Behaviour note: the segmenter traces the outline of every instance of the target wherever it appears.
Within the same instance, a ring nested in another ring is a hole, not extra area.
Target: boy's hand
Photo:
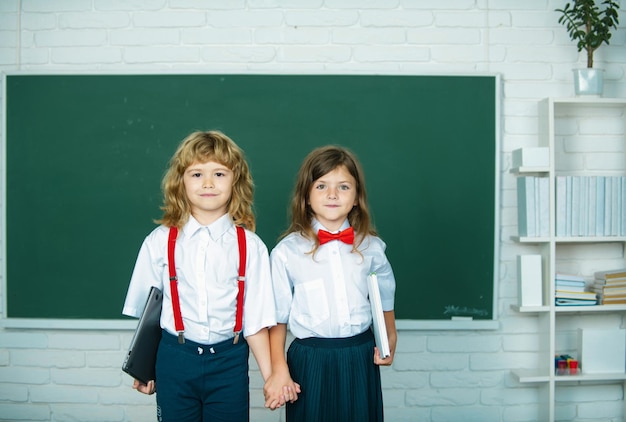
[[[155,393],[156,391],[156,387],[155,382],[154,380],[150,380],[147,384],[145,384],[136,379],[135,378],[132,388],[144,394],[151,395]]]
[[[298,398],[298,393],[301,392],[299,384],[295,383],[288,375],[279,376],[275,374],[269,377],[264,387],[265,407],[274,410],[282,406],[287,402],[294,403]]]

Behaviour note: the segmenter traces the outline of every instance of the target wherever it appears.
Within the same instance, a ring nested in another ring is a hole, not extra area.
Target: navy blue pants
[[[383,422],[383,408],[380,369],[373,361],[375,343],[372,331],[368,331],[353,337],[337,339],[333,338],[310,338],[294,340],[288,348],[287,359],[292,379],[300,384],[302,392],[298,396],[298,400],[292,404],[287,402],[286,411],[286,421],[294,422]]]
[[[157,400],[157,420],[167,422],[199,422],[203,421],[228,422],[249,422],[249,385],[248,364],[249,348],[242,336],[235,346],[232,339],[212,345],[205,345],[186,340],[184,344],[179,344],[177,337],[163,331],[163,336],[157,353],[156,372]]]

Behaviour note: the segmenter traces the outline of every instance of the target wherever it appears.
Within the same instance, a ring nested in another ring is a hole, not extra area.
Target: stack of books
[[[597,305],[598,303],[596,292],[586,290],[586,282],[582,276],[559,273],[557,273],[555,279],[555,304],[558,306],[572,306]]]
[[[529,176],[517,177],[518,221],[518,228],[519,236],[530,237],[544,237],[549,235],[549,181],[547,177]]]
[[[594,272],[594,281],[593,288],[602,304],[626,304],[626,268],[620,269]]]
[[[623,211],[626,206],[626,176],[557,176],[555,181],[556,187],[556,235],[565,237],[574,236],[626,236],[626,212]]]

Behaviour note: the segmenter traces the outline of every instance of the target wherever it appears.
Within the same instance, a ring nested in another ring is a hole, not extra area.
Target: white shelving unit
[[[626,99],[576,97],[572,98],[546,98],[539,103],[539,146],[548,147],[550,156],[548,168],[522,168],[512,169],[512,173],[519,176],[531,175],[549,178],[550,204],[550,235],[546,237],[513,237],[517,242],[535,245],[542,256],[543,282],[543,306],[522,307],[512,306],[517,312],[535,315],[538,321],[539,333],[538,349],[539,362],[536,368],[512,371],[518,382],[534,385],[540,390],[540,413],[537,420],[555,421],[556,391],[560,386],[590,383],[621,383],[626,394],[626,373],[585,374],[583,367],[579,375],[556,375],[554,365],[554,356],[564,352],[563,345],[557,343],[563,336],[562,331],[568,329],[568,321],[574,321],[570,326],[600,316],[600,324],[609,324],[608,328],[621,328],[626,311],[626,305],[568,306],[555,307],[554,281],[556,272],[572,272],[572,268],[576,268],[579,274],[592,280],[594,271],[626,267],[624,252],[626,245],[626,236],[602,236],[556,237],[556,177],[571,175],[605,175],[626,176]],[[608,248],[612,252],[609,259],[601,261],[604,268],[598,267],[599,248]],[[594,140],[594,128],[604,135],[599,135],[607,145],[601,146],[589,144]],[[578,350],[566,349],[567,352],[577,357]],[[622,161],[613,162],[620,152]]]

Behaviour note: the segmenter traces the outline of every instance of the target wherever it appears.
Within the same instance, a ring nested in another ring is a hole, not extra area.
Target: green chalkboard
[[[38,75],[18,74],[5,76],[6,219],[5,274],[6,317],[15,318],[122,320],[121,309],[138,249],[160,215],[160,182],[169,158],[180,141],[192,131],[215,129],[225,132],[246,151],[256,185],[255,202],[259,234],[271,249],[287,224],[287,209],[295,175],[304,156],[314,147],[339,143],[352,149],[363,163],[375,225],[387,245],[387,252],[397,278],[396,311],[397,319],[438,320],[459,316],[493,319],[497,118],[497,78],[493,76],[275,75]]]

